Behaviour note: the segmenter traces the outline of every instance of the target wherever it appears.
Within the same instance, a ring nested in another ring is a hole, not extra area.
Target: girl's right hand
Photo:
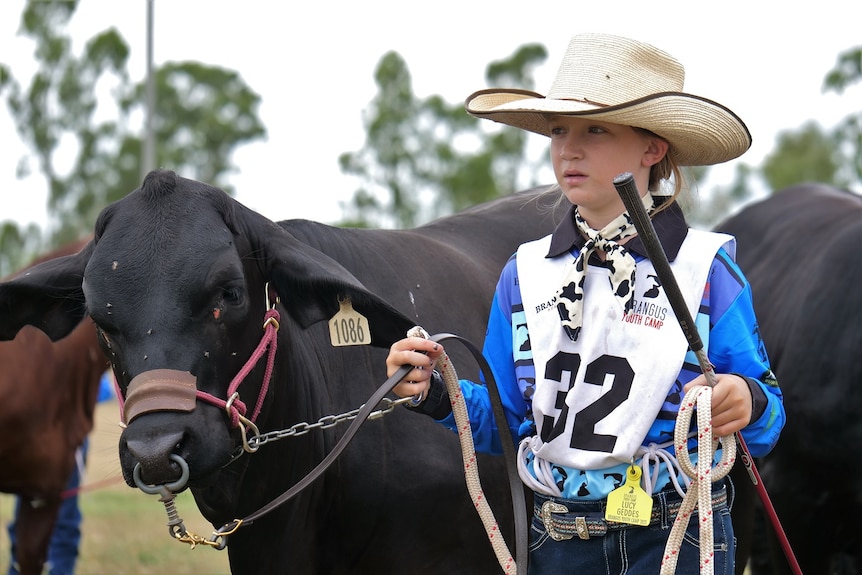
[[[424,399],[427,395],[434,364],[444,352],[442,345],[429,339],[417,337],[408,337],[394,343],[391,347],[386,360],[387,376],[390,377],[405,365],[411,365],[415,367],[392,389],[394,393],[400,397],[407,397],[419,395]]]

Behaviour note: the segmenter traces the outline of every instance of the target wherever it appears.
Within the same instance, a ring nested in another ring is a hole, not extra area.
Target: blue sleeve
[[[518,324],[513,331],[512,309],[520,307],[520,292],[517,286],[517,272],[514,255],[506,265],[499,280],[491,306],[483,348],[483,354],[489,365],[499,392],[513,439],[517,441],[519,428],[525,417],[527,406],[517,380],[513,343]],[[475,451],[501,455],[502,447],[491,404],[488,387],[482,383],[460,380],[472,430]],[[439,422],[457,432],[453,413]]]
[[[708,289],[710,304],[709,358],[718,373],[734,373],[743,375],[757,381],[767,400],[767,404],[761,416],[742,430],[742,436],[753,457],[760,457],[767,454],[775,445],[785,422],[783,397],[776,378],[771,369],[770,364],[755,315],[751,287],[738,266],[722,249],[716,257],[711,270]]]

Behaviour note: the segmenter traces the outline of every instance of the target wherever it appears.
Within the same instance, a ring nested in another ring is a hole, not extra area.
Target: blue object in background
[[[97,398],[97,403],[109,400],[112,400],[116,398],[115,386],[113,376],[111,371],[106,371],[103,375],[100,381],[100,386]]]

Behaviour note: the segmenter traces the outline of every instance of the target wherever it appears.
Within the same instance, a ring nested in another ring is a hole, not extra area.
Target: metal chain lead
[[[286,429],[268,432],[249,438],[247,443],[256,450],[261,445],[284,438],[303,435],[315,429],[325,429],[333,427],[341,423],[355,419],[362,408],[363,406],[341,414],[324,416],[314,423],[300,422]],[[369,414],[368,420],[377,419],[393,411],[396,406],[408,402],[411,397],[395,399],[383,398],[380,404],[386,406]]]

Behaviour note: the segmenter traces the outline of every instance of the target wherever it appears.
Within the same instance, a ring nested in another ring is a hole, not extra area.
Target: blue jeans
[[[82,517],[78,504],[78,494],[73,494],[62,501],[49,546],[46,570],[49,575],[73,575],[78,554],[81,535],[80,528]],[[11,558],[8,575],[18,575],[18,571],[15,566],[16,548],[15,523],[14,521],[7,526],[11,544],[10,556]],[[81,479],[79,465],[75,465],[66,489],[78,489]],[[86,437],[77,455],[80,463],[85,460],[88,444]],[[15,517],[21,503],[20,498],[16,502]]]
[[[575,535],[569,539],[555,541],[549,534],[542,519],[534,514],[532,519],[529,564],[529,575],[556,575],[577,574],[604,575],[655,575],[659,573],[663,555],[674,519],[668,514],[668,504],[682,500],[675,491],[665,491],[653,497],[653,508],[661,517],[646,527],[629,526],[616,530],[609,530],[603,535],[582,539]],[[715,575],[734,575],[735,541],[728,502],[724,502],[713,506],[714,568]],[[676,570],[678,574],[699,574],[699,515],[695,512],[689,519],[685,536],[680,549]],[[535,500],[538,507],[548,500],[565,504],[572,515],[603,517],[605,501],[586,502],[549,498],[536,493]],[[724,485],[713,485],[713,494],[719,493]]]

